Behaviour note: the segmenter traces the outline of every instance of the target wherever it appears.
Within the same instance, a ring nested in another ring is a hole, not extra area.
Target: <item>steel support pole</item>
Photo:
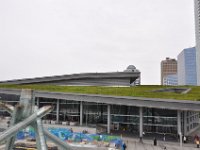
[[[182,147],[182,139],[181,126],[181,111],[179,110],[177,110],[177,129],[180,140],[180,147]]]
[[[20,122],[9,128],[0,135],[0,142],[3,141],[7,140],[7,138],[14,136],[18,131],[24,128],[29,125],[35,120],[38,118],[42,118],[45,115],[51,111],[52,111],[52,106],[45,106],[43,107],[36,112],[31,115],[27,118]]]
[[[143,109],[141,106],[139,109],[139,118],[140,116],[139,120],[140,124],[139,125],[139,136],[141,141],[143,137]]]
[[[37,105],[39,109],[39,102],[40,104],[39,98],[38,96],[37,99]]]
[[[111,122],[111,114],[110,105],[107,105],[107,133],[110,134],[110,130]]]
[[[80,105],[80,126],[82,126],[83,122],[83,102],[81,100]]]
[[[58,125],[59,121],[59,117],[60,107],[60,103],[59,99],[57,99],[56,108],[56,122]]]
[[[22,113],[22,109],[24,108],[21,107],[16,107],[13,112],[11,121],[9,126],[13,126],[17,123],[18,123],[20,118],[21,118]],[[14,148],[15,138],[16,140],[16,135],[13,135],[13,136],[7,139],[7,141],[6,145],[5,150],[10,150]]]
[[[36,121],[35,121],[30,125],[34,128],[36,135],[36,143],[37,149],[42,150],[47,150],[48,148],[47,143],[46,145],[46,140],[44,134],[44,130],[42,122],[40,118],[37,118]],[[36,113],[38,109],[38,108],[36,105],[35,110]]]
[[[14,111],[14,107],[11,105],[3,103],[0,102],[0,108],[4,109],[5,110],[9,113],[12,114]],[[6,101],[5,99],[4,101]]]
[[[46,137],[51,141],[57,145],[60,149],[61,150],[75,150],[75,148],[73,148],[67,144],[68,143],[61,140],[57,137],[49,132],[48,130],[44,130],[45,137]]]
[[[184,111],[184,134],[186,137],[187,133],[187,124],[188,126],[187,121],[187,111]]]
[[[37,124],[37,130],[38,134],[37,132],[39,138],[37,139],[40,140],[36,142],[39,143],[40,143],[41,150],[47,150],[48,148],[47,147],[46,140],[44,134],[44,130],[43,125],[41,119],[42,118],[37,118],[36,122]]]

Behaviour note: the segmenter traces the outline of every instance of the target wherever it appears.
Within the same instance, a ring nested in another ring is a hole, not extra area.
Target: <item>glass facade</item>
[[[163,132],[171,134],[176,134],[177,130],[177,111],[170,110],[166,110],[151,108],[143,108],[143,128],[144,132],[148,133],[152,133],[154,132],[159,133],[163,133]],[[117,130],[122,131],[126,131],[133,134],[135,133],[138,134],[139,130],[139,122],[140,118],[139,113],[139,107],[128,106],[120,105],[110,105],[111,111],[111,122],[112,130],[115,130],[114,127],[117,126]],[[83,102],[83,124],[87,126],[92,126],[103,125],[107,126],[107,105],[101,103]],[[60,104],[59,121],[61,122],[65,121],[66,122],[77,122],[78,126],[80,119],[80,102],[75,101],[63,100],[59,100]],[[55,106],[55,110],[45,117],[44,119],[56,120],[56,100],[51,100],[51,104]],[[42,99],[40,102],[40,107],[49,104],[49,100]]]
[[[144,108],[143,112],[144,114],[143,118],[144,128],[144,132],[149,133],[161,133],[176,134],[177,132],[177,111],[161,109],[149,108]]]
[[[193,48],[188,48],[183,50],[178,56],[178,85],[197,85],[197,79],[196,62],[196,51],[195,47],[191,47]]]
[[[171,110],[167,110],[151,108],[143,108],[143,129],[145,133],[160,133],[177,134],[177,111]],[[126,132],[134,134],[139,134],[139,122],[140,118],[139,113],[139,107],[119,105],[110,105],[111,111],[111,130],[117,130]],[[102,125],[107,126],[107,120],[108,114],[107,105],[101,103],[83,102],[83,125],[90,126],[95,126]],[[70,122],[77,122],[76,125],[78,125],[80,120],[80,102],[67,100],[60,100],[59,117],[60,124],[63,122],[68,122],[70,125]],[[48,115],[42,119],[49,120],[56,120],[56,100],[40,99],[40,107],[50,104],[55,106],[55,110]]]
[[[87,124],[85,125],[94,124],[98,124],[103,123],[101,124],[106,124],[107,120],[107,106],[105,104],[97,103],[92,103],[86,102],[84,103],[83,104],[83,123]]]
[[[42,98],[36,98],[36,104],[39,104],[39,108],[48,105],[54,105],[54,110],[50,113],[42,118],[44,123],[49,124],[76,125],[80,125],[81,111],[82,109],[82,122],[83,126],[92,126],[97,128],[99,126],[103,126],[106,133],[108,122],[108,108],[109,108],[107,104],[90,102],[84,102],[69,100],[62,100]],[[155,133],[164,134],[177,135],[177,110],[172,110],[152,108],[142,108],[143,129],[144,133]],[[110,110],[111,130],[114,132],[124,132],[135,135],[139,135],[140,117],[140,108],[132,106],[118,105],[110,104]],[[182,110],[181,117],[182,134],[188,132],[199,125],[199,112],[183,111]],[[0,116],[3,118],[10,116],[6,111],[0,110]],[[6,102],[12,105],[17,105],[15,104],[19,101],[14,100]]]
[[[169,75],[165,76],[163,80],[164,80],[164,84],[162,85],[171,85],[175,86],[178,85],[178,79],[177,74],[173,74],[175,75]]]

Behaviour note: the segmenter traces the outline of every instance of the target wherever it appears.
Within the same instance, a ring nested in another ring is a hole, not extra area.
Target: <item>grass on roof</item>
[[[91,86],[64,86],[46,85],[33,84],[29,85],[0,85],[0,88],[9,88],[20,89],[24,88],[42,91],[57,92],[68,92],[73,93],[92,94],[110,95],[117,96],[128,96],[137,97],[156,98],[170,99],[187,100],[191,100],[200,101],[200,87],[198,86],[177,86],[176,88],[191,88],[191,92],[190,90],[187,94],[181,94],[170,92],[153,92],[153,90],[156,90],[166,88],[171,88],[169,87],[171,86],[148,85],[143,85],[132,87],[111,87]],[[174,87],[175,86],[171,87],[172,88],[174,88]]]

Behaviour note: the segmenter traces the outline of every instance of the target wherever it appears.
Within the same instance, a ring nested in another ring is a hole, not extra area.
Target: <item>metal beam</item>
[[[61,150],[75,150],[75,149],[70,147],[66,142],[62,141],[54,135],[50,133],[48,132],[50,131],[44,130],[44,133],[47,138],[61,148]]]
[[[14,107],[11,105],[3,103],[0,102],[0,108],[4,109],[5,110],[9,113],[12,114],[14,111]],[[3,100],[1,101],[5,101],[7,100]]]
[[[45,150],[49,149],[47,147],[46,140],[44,134],[44,130],[42,122],[40,118],[37,118],[36,121],[34,121],[31,125],[34,129],[34,130],[36,133],[36,141],[37,149],[41,150]],[[39,111],[38,110],[38,106],[35,107],[35,112]]]
[[[0,135],[0,141],[4,141],[9,138],[13,136],[20,130],[31,124],[32,122],[38,118],[44,117],[43,116],[51,111],[52,111],[52,106],[45,106],[43,107],[36,112],[29,116],[29,117],[25,119],[21,122],[17,124],[14,124],[16,125],[9,128]]]
[[[8,126],[13,126],[17,123],[18,123],[20,118],[21,118],[22,113],[22,109],[24,108],[18,106],[16,107],[15,108],[12,114],[12,118],[10,122],[10,125]],[[12,135],[11,137],[7,139],[5,150],[12,150],[13,149],[16,137],[16,135]]]

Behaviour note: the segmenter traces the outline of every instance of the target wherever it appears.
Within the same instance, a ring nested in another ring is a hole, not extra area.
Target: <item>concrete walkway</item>
[[[127,150],[164,150],[164,147],[166,147],[166,150],[199,150],[197,149],[195,144],[184,144],[182,148],[178,145],[180,144],[176,142],[168,142],[158,141],[158,145],[156,146],[153,145],[153,139],[152,141],[148,140],[143,140],[142,144],[138,139],[129,138],[125,138],[125,136],[123,139],[127,145]],[[200,148],[198,149],[200,150]]]
[[[135,137],[131,137],[123,136],[123,139],[127,145],[127,149],[125,150],[164,150],[164,147],[168,148],[165,150],[199,150],[197,149],[195,144],[183,144],[183,146],[182,148],[180,147],[178,142],[158,141],[158,145],[156,146],[153,145],[153,139],[151,140],[145,139],[144,138],[143,143],[139,142],[139,138]],[[43,125],[47,128],[50,127],[54,127],[61,128],[59,127],[63,128],[61,127],[69,128],[73,128],[73,130],[77,132],[81,132],[84,128],[85,129],[91,133],[95,133],[96,128],[82,127],[69,126],[57,125]],[[107,150],[109,149],[104,147],[88,148],[80,147],[77,149],[84,150]],[[6,124],[2,124],[0,121],[0,125],[3,129],[4,125],[6,129]],[[198,128],[198,132],[193,132],[196,134],[200,134],[200,130]],[[2,150],[5,148],[0,147],[0,150]],[[198,149],[200,150],[200,148]]]

